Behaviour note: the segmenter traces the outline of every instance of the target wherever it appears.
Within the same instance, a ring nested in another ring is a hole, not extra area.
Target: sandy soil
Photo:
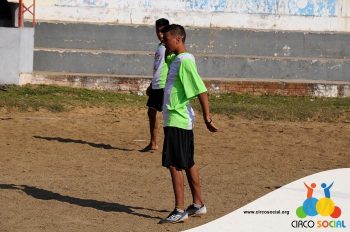
[[[95,109],[78,109],[73,112],[53,113],[43,111],[37,112],[21,112],[2,109],[0,115],[0,232],[73,231],[90,232],[103,231],[179,231],[200,225],[222,216],[289,182],[310,174],[325,170],[350,166],[350,123],[285,122],[251,121],[240,119],[232,119],[214,114],[214,120],[221,131],[216,134],[210,134],[198,116],[195,131],[195,141],[196,159],[200,172],[204,199],[209,211],[206,216],[199,218],[190,218],[186,223],[171,225],[158,225],[159,219],[165,217],[173,207],[173,196],[169,172],[161,166],[161,151],[153,153],[142,153],[138,151],[148,143],[148,122],[146,118],[146,109],[127,108],[119,109],[93,108]],[[191,203],[190,192],[186,184],[186,205]],[[164,132],[160,131],[160,146]]]

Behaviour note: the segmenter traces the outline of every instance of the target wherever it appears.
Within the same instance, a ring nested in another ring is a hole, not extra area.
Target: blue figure
[[[327,184],[326,183],[322,183],[321,186],[324,190],[324,193],[326,198],[330,198],[330,189],[334,183],[334,182],[333,180],[332,184],[330,184],[327,188]]]

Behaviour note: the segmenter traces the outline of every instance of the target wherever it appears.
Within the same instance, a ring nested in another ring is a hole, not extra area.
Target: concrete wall
[[[48,21],[66,21],[100,23],[123,24],[134,24],[153,25],[156,18],[163,17],[169,18],[173,22],[186,26],[195,27],[223,27],[252,29],[281,30],[324,31],[329,31],[350,32],[350,0],[36,0],[36,16],[37,20]],[[29,5],[32,0],[27,0]],[[28,14],[25,17],[30,18]]]
[[[34,39],[34,28],[24,28],[20,29],[16,28],[6,28],[0,27],[0,70],[2,70],[0,73],[0,84],[18,84],[19,80],[20,74],[25,72],[29,72],[29,73],[33,71],[33,61]]]
[[[187,28],[187,47],[190,52],[195,54],[198,68],[202,77],[209,79],[218,78],[225,79],[240,78],[286,80],[305,80],[350,81],[350,34],[318,33],[272,31],[258,31],[231,29],[209,28]],[[154,27],[147,26],[80,24],[45,23],[38,23],[36,28],[34,70],[39,71],[77,73],[150,77],[152,72],[153,53],[157,45]]]
[[[23,83],[54,83],[92,88],[109,88],[117,90],[144,90],[150,81],[154,50],[157,44],[153,22],[160,17],[167,17],[172,22],[187,26],[187,49],[195,55],[200,75],[204,78],[211,91],[231,91],[258,94],[276,94],[326,96],[350,96],[350,68],[350,21],[350,0],[207,0],[52,0],[37,0],[37,21],[35,37],[34,74],[25,77]]]

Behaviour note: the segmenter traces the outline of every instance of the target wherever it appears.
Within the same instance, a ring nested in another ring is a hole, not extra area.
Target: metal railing
[[[25,5],[23,1],[24,0],[19,0],[19,4],[18,19],[18,27],[23,27],[24,25],[24,14],[25,12],[29,12],[32,16],[32,27],[35,27],[35,0],[32,0],[32,4],[28,6]]]

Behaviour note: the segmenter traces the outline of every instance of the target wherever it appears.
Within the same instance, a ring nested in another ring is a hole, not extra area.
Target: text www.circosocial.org
[[[248,214],[261,215],[269,215],[278,214],[285,215],[289,215],[289,211],[287,210],[250,210],[248,211],[243,211],[244,214]]]

